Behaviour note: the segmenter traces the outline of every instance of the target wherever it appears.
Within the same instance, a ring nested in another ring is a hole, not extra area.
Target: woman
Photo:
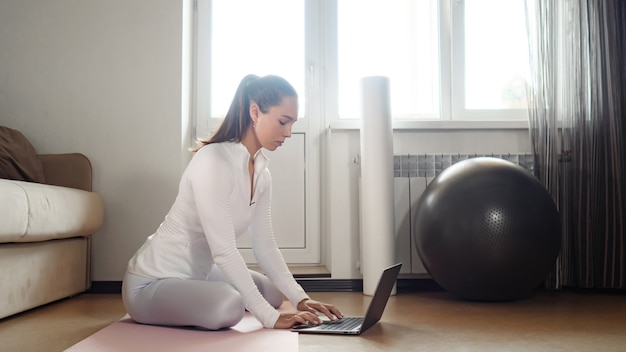
[[[212,330],[230,327],[238,323],[247,309],[267,328],[287,328],[306,323],[320,324],[318,312],[332,319],[342,318],[340,311],[332,305],[312,300],[291,275],[274,239],[270,216],[271,182],[267,158],[261,151],[261,147],[273,151],[283,144],[291,135],[291,128],[297,119],[298,105],[296,92],[288,82],[277,76],[258,77],[249,74],[241,81],[233,101],[221,126],[212,138],[200,142],[180,181],[178,194],[164,221],[130,260],[123,283],[123,301],[130,316],[137,322],[148,324],[178,326],[194,326]],[[250,235],[254,252],[259,264],[268,277],[248,269],[236,246],[236,237],[247,231]],[[279,313],[276,309],[282,304],[284,295],[299,312]]]

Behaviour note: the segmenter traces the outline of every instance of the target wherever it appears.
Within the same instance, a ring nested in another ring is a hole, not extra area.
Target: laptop
[[[374,325],[380,320],[398,276],[402,264],[398,263],[384,270],[379,281],[372,299],[371,300],[365,316],[359,317],[344,317],[342,320],[332,321],[327,318],[321,325],[301,325],[295,326],[290,330],[302,333],[327,334],[359,335]]]

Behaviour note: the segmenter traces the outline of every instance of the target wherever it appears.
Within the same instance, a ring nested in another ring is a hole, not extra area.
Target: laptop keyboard
[[[363,321],[363,317],[344,317],[341,322],[337,322],[325,323],[317,329],[328,330],[351,330],[359,326]]]

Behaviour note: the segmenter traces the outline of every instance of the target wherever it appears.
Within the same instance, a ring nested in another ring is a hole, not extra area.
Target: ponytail
[[[200,139],[196,147],[191,150],[194,152],[198,151],[203,146],[214,143],[227,142],[240,142],[251,124],[252,120],[249,112],[251,103],[254,102],[258,105],[261,112],[267,113],[272,106],[279,105],[285,96],[298,97],[295,89],[284,79],[278,76],[270,75],[262,77],[250,74],[242,79],[236,91],[235,96],[222,123],[213,136],[207,139]]]

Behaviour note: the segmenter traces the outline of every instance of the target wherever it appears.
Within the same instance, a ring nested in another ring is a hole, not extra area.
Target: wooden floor
[[[570,291],[538,292],[530,299],[505,303],[481,303],[462,301],[444,292],[403,292],[391,298],[381,322],[360,336],[329,336],[299,335],[300,351],[328,351],[332,349],[345,352],[358,351],[588,351],[626,351],[626,294],[585,293]],[[0,351],[62,351],[123,316],[125,312],[119,294],[84,294],[0,320]],[[310,293],[313,298],[335,304],[347,315],[361,315],[370,298],[358,293]]]

